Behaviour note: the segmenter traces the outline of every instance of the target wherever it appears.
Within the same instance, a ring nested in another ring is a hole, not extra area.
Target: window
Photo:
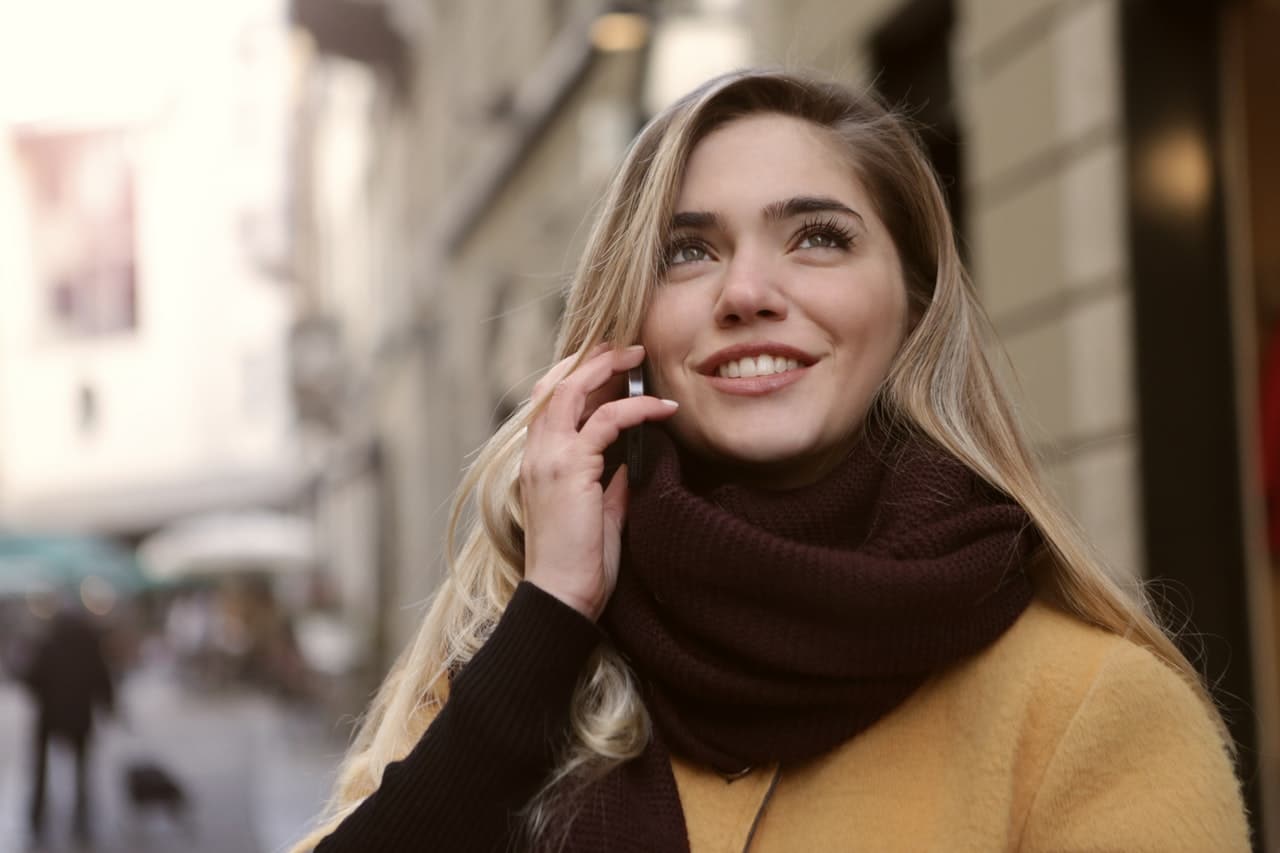
[[[29,213],[32,265],[45,315],[43,325],[61,337],[95,337],[132,331],[137,325],[137,281],[134,171],[130,139],[125,133],[105,131],[47,132],[25,130],[15,133],[15,146]]]

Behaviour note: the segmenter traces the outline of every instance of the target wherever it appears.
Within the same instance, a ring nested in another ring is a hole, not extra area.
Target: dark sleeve
[[[316,853],[391,853],[395,851],[491,851],[504,846],[510,837],[512,813],[523,807],[550,773],[567,736],[571,699],[581,670],[602,636],[596,625],[537,586],[521,582],[492,635],[452,683],[449,700],[407,757],[386,767],[380,787],[316,847]]]

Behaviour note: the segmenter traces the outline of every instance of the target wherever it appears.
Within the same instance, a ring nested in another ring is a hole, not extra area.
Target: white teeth
[[[797,359],[778,356],[771,356],[766,354],[755,357],[747,357],[722,364],[717,369],[717,376],[732,378],[749,378],[759,376],[764,376],[799,369],[800,365]]]

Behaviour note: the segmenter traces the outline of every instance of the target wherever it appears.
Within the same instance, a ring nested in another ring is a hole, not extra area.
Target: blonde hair
[[[1044,538],[1044,549],[1031,567],[1041,592],[1081,619],[1144,645],[1179,673],[1214,708],[1194,668],[1156,623],[1139,588],[1124,589],[1111,578],[1066,511],[1045,487],[1008,401],[983,352],[994,338],[960,260],[940,185],[910,126],[871,94],[790,71],[751,70],[714,78],[654,118],[638,135],[609,189],[571,285],[556,354],[558,360],[606,340],[620,346],[637,341],[649,294],[660,277],[669,224],[689,153],[713,129],[749,114],[775,113],[804,119],[824,128],[844,150],[892,236],[902,264],[915,323],[879,393],[876,408],[922,432],[1024,508]],[[410,751],[447,697],[448,677],[476,653],[501,615],[523,573],[522,522],[518,478],[526,427],[535,410],[526,402],[485,444],[460,485],[448,531],[449,572],[412,645],[402,653],[379,691],[344,762],[324,824],[294,849],[308,850],[378,787],[384,768]],[[618,655],[605,646],[596,653],[583,674],[573,701],[571,746],[529,810],[527,826],[535,834],[551,826],[564,804],[557,792],[598,779],[618,763],[638,755],[649,739],[649,723],[633,676]]]

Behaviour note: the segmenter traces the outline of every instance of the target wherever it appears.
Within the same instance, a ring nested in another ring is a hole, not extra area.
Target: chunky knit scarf
[[[653,464],[647,481],[632,492],[619,583],[601,624],[639,676],[656,733],[646,750],[587,791],[566,845],[572,851],[688,851],[687,833],[670,763],[672,752],[730,775],[771,762],[796,763],[823,754],[877,722],[933,674],[986,647],[1011,626],[1032,598],[1025,567],[1038,540],[1025,511],[926,440],[868,427],[852,455],[823,480],[801,489],[779,492],[750,488],[681,452],[661,429],[648,429],[645,444]]]

